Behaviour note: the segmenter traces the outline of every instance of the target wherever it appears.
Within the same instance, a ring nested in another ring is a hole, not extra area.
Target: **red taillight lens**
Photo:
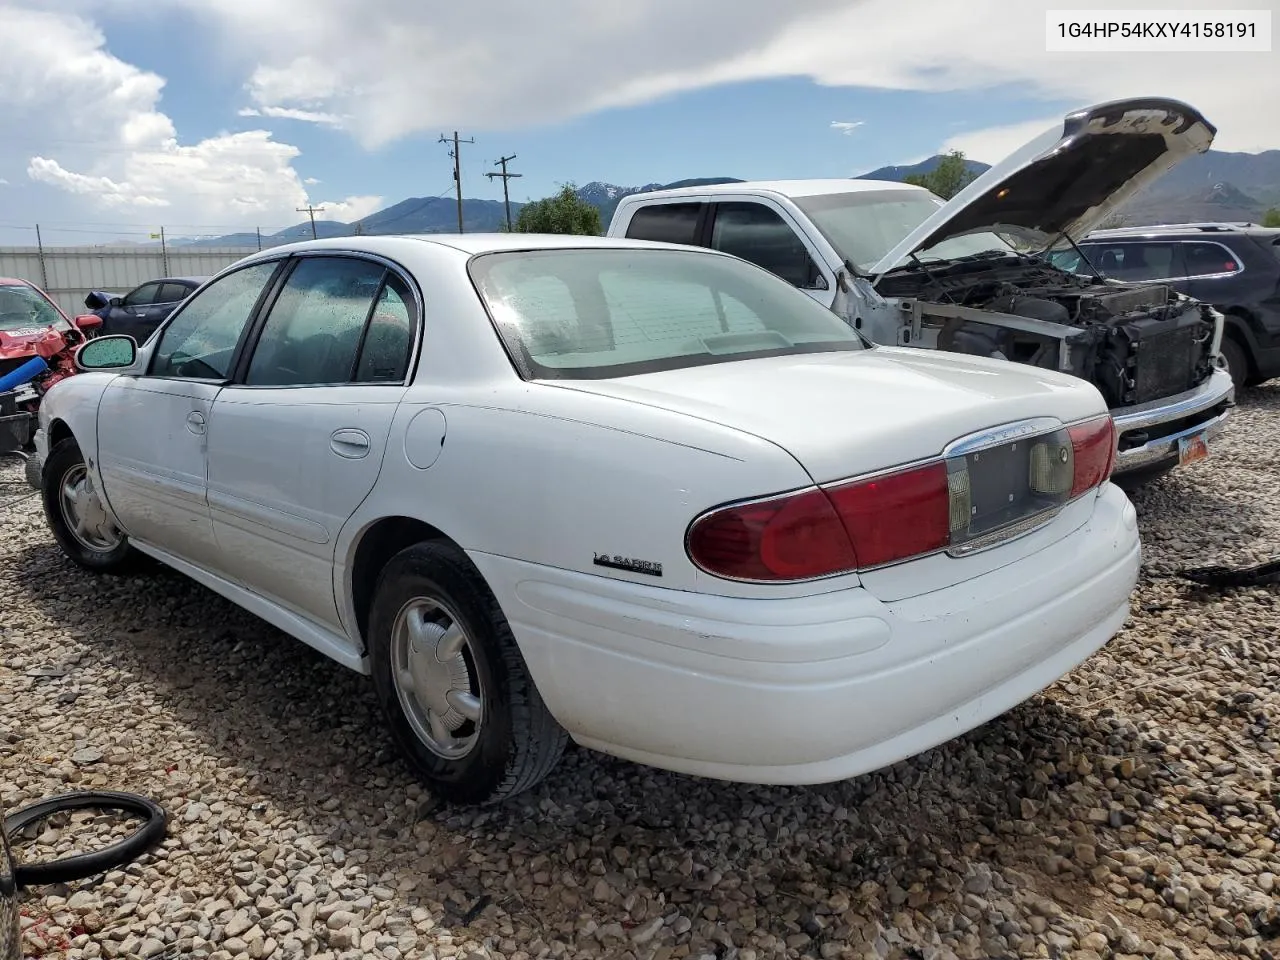
[[[945,548],[950,539],[950,502],[946,467],[942,460],[919,467],[829,489],[827,493],[843,522],[856,551],[860,567],[872,567]]]
[[[857,566],[857,560],[845,529],[826,495],[819,489],[760,502],[733,506],[708,514],[697,520],[689,532],[688,545],[690,556],[700,567],[716,575],[738,579],[776,581],[808,579],[851,570]]]
[[[1109,415],[1069,427],[1068,432],[1072,443],[1074,464],[1073,481],[1070,495],[1072,499],[1106,482],[1110,477],[1114,464],[1116,449],[1116,435],[1113,419]]]

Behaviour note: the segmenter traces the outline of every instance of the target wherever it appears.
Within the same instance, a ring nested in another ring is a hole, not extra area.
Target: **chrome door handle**
[[[186,421],[188,430],[194,434],[204,434],[206,423],[205,418],[199,411],[193,411],[187,415]]]
[[[371,447],[370,439],[364,431],[352,428],[343,428],[332,432],[330,439],[330,449],[340,456],[350,459],[358,459],[367,455]]]

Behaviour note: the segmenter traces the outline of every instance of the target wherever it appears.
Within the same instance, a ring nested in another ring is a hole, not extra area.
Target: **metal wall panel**
[[[256,247],[242,248],[169,248],[166,259],[158,247],[59,246],[45,247],[42,255],[37,247],[0,247],[0,277],[18,277],[41,285],[70,317],[84,311],[84,298],[92,289],[122,295],[144,282],[164,276],[210,276],[238,260],[256,251]]]

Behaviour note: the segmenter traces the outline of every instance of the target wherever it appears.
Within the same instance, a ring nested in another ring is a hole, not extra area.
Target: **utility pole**
[[[36,231],[39,261],[41,273],[41,285],[42,289],[47,291],[49,284],[47,268],[43,246],[41,233],[39,224],[36,224]]]
[[[318,212],[324,212],[324,208],[315,208],[309,203],[307,207],[302,207],[296,208],[296,212],[305,212],[309,213],[313,238],[317,239],[317,232],[315,222],[315,214]]]
[[[516,155],[511,155],[496,161],[495,166],[501,165],[502,173],[489,172],[484,175],[489,178],[501,177],[503,181],[505,215],[507,230],[512,230],[508,185],[508,179],[522,177],[521,173],[508,173],[506,164],[510,161],[516,159]]]
[[[453,145],[450,155],[454,161],[454,174],[456,194],[458,229],[460,234],[464,232],[461,179],[460,168],[460,142],[474,143],[474,137],[466,140],[460,140],[456,129],[452,138],[448,138],[441,134],[438,142],[445,143],[452,141]]]

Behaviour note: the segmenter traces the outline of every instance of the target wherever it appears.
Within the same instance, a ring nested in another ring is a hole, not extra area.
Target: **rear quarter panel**
[[[349,568],[362,532],[383,516],[409,516],[436,527],[470,553],[493,555],[651,586],[735,596],[802,595],[847,587],[858,582],[853,574],[809,584],[764,588],[710,577],[695,567],[684,550],[687,527],[699,514],[722,503],[807,487],[812,479],[789,453],[772,443],[711,422],[612,398],[587,396],[545,385],[525,384],[484,399],[469,391],[413,389],[399,407],[376,488],[345,529],[336,546],[342,567]],[[661,575],[601,565],[596,559],[619,558],[660,567]],[[341,573],[338,591],[350,593]]]

